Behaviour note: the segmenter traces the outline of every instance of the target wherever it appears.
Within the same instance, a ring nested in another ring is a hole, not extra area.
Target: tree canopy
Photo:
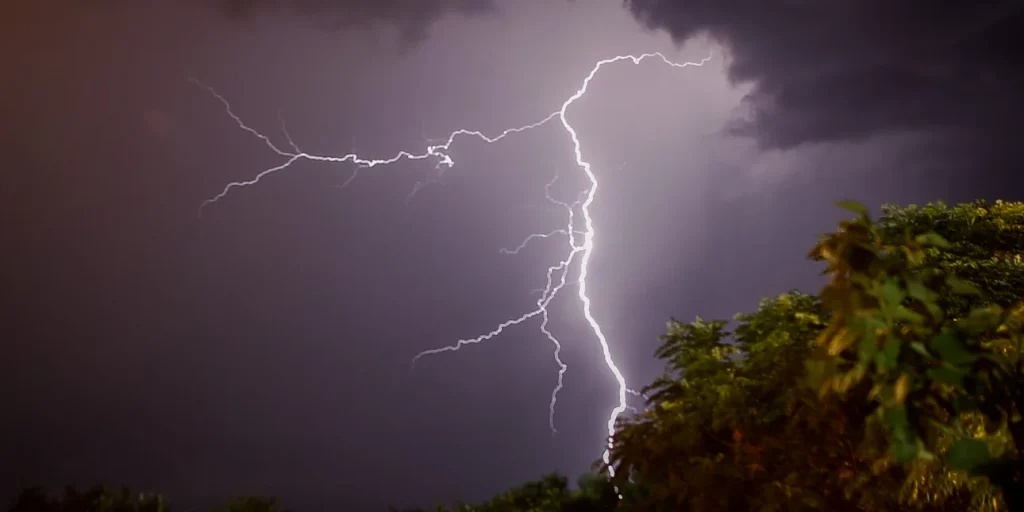
[[[793,291],[762,302],[756,312],[737,315],[733,320],[671,322],[656,355],[666,362],[666,373],[645,390],[650,398],[648,412],[620,423],[613,454],[618,474],[650,487],[651,492],[637,507],[656,510],[997,510],[1004,506],[994,484],[1010,497],[1019,437],[1011,435],[1020,423],[1020,308],[1024,279],[1024,204],[976,202],[949,207],[941,203],[907,207],[885,206],[881,219],[872,222],[862,205],[844,203],[857,215],[814,245],[809,257],[825,263],[829,281],[817,296]],[[1005,456],[997,462],[989,458],[987,447]]]

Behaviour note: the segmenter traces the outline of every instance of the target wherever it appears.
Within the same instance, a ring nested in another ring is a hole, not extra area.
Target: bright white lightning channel
[[[562,386],[562,379],[567,367],[559,358],[561,343],[548,329],[548,305],[566,285],[570,266],[579,258],[580,268],[576,286],[585,319],[598,341],[605,362],[618,384],[618,403],[610,413],[607,423],[608,441],[601,457],[612,477],[615,469],[609,463],[617,419],[628,407],[626,395],[636,393],[627,387],[626,380],[612,358],[608,341],[600,325],[592,315],[590,298],[587,294],[587,279],[596,233],[590,210],[596,196],[598,181],[590,163],[583,159],[582,146],[575,128],[568,122],[567,111],[572,104],[585,95],[591,82],[603,66],[621,61],[631,61],[634,65],[654,57],[667,65],[678,68],[701,66],[711,60],[711,55],[698,62],[673,62],[659,52],[636,55],[622,55],[598,61],[585,78],[580,88],[562,104],[560,109],[533,123],[505,130],[494,136],[488,136],[479,131],[462,129],[451,132],[443,144],[429,145],[420,153],[401,151],[387,159],[366,159],[354,153],[337,156],[314,155],[300,150],[281,123],[290,151],[279,148],[270,138],[244,123],[234,112],[228,101],[213,88],[195,79],[190,80],[220,101],[237,126],[261,140],[274,152],[285,159],[284,163],[265,169],[249,180],[228,183],[218,194],[202,203],[200,213],[208,206],[224,198],[234,189],[255,185],[269,175],[286,169],[299,160],[305,160],[334,163],[351,162],[357,166],[354,173],[343,186],[351,182],[362,169],[388,165],[404,160],[437,159],[437,167],[452,167],[455,163],[448,153],[450,147],[460,136],[471,136],[488,143],[494,143],[512,134],[540,127],[557,118],[571,139],[576,164],[586,177],[591,186],[581,194],[583,200],[573,204],[556,201],[547,193],[548,199],[565,208],[567,215],[566,228],[530,235],[518,248],[502,251],[513,254],[522,249],[533,239],[563,236],[567,238],[567,253],[564,258],[546,270],[546,283],[534,309],[518,317],[504,321],[488,332],[473,338],[459,340],[451,345],[423,351],[413,358],[414,363],[424,356],[446,352],[454,352],[467,345],[477,344],[500,335],[505,329],[539,316],[541,320],[540,331],[555,345],[554,356],[559,368],[557,385],[553,390],[549,407],[549,426],[555,432],[553,417],[558,392]],[[582,213],[582,226],[577,226],[576,207]]]

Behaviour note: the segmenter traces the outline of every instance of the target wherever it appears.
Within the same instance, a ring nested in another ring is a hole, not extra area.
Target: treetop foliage
[[[1024,203],[978,202],[949,207],[941,203],[908,207],[884,206],[882,219],[872,222],[865,207],[855,203],[840,204],[857,215],[813,246],[810,258],[825,263],[829,282],[817,296],[793,291],[762,302],[756,312],[737,315],[732,321],[698,319],[689,323],[671,322],[656,355],[666,362],[665,374],[648,387],[649,411],[620,423],[613,458],[620,481],[650,486],[648,499],[632,506],[645,510],[995,510],[1003,506],[1000,488],[1011,498],[1005,479],[1019,443],[1010,434],[1020,420],[1019,305],[1024,287]],[[1005,455],[996,464],[980,446]]]

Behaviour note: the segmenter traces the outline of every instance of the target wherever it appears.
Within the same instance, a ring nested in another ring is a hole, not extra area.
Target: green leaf
[[[893,319],[908,322],[915,324],[921,324],[925,321],[923,316],[903,306],[898,306],[893,313]]]
[[[904,295],[899,286],[894,279],[887,279],[881,287],[881,294],[890,307],[898,306],[903,301]]]
[[[975,468],[992,460],[987,443],[977,439],[962,439],[954,443],[949,449],[947,456],[947,460],[950,467],[955,470],[972,472]]]
[[[937,382],[948,384],[961,388],[963,388],[964,374],[956,370],[943,366],[926,369],[926,375],[931,379]]]
[[[898,364],[900,349],[900,344],[894,340],[888,340],[882,350],[882,351],[875,355],[875,364],[881,369],[886,369],[895,368]]]
[[[906,284],[908,295],[926,304],[932,302],[936,294],[927,288],[925,286],[919,279],[908,279]]]
[[[868,329],[862,331],[861,337],[858,342],[859,361],[866,366],[875,357],[879,349],[876,335],[874,330]]]
[[[901,464],[906,464],[916,459],[919,453],[919,446],[915,443],[907,441],[894,441],[890,447],[890,451],[895,461]]]
[[[916,352],[926,357],[932,358],[932,355],[922,343],[914,341],[909,346]]]
[[[938,354],[940,359],[948,363],[955,365],[969,364],[977,360],[977,356],[969,351],[955,334],[948,330],[944,330],[932,339],[931,346]]]
[[[817,325],[823,325],[821,318],[817,315],[812,313],[802,312],[799,311],[795,313],[794,317],[799,320],[809,323]]]
[[[999,306],[995,304],[971,310],[967,317],[960,324],[961,328],[978,333],[996,327],[999,323],[1002,310]]]
[[[869,212],[867,208],[862,204],[858,202],[846,200],[843,200],[836,203],[836,206],[843,209],[856,213],[863,217],[867,217]]]
[[[972,295],[976,296],[981,294],[980,290],[972,284],[966,281],[958,279],[954,277],[949,277],[946,282],[952,292],[953,293],[959,295]]]
[[[815,350],[808,358],[805,362],[805,366],[807,373],[807,385],[814,389],[821,389],[824,384],[836,373],[836,363],[834,358],[822,350]]]
[[[939,248],[950,248],[951,244],[944,238],[938,234],[933,232],[927,232],[916,237],[915,241],[922,245]]]
[[[890,453],[897,462],[902,464],[909,463],[920,455],[921,447],[919,442],[914,436],[912,431],[906,404],[899,405],[885,409],[882,414],[882,419],[889,431],[890,445]]]
[[[883,413],[883,420],[891,430],[898,432],[905,430],[910,426],[908,413],[905,405],[901,404],[897,406],[885,409]]]

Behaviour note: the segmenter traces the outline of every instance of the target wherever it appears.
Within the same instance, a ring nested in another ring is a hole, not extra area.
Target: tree
[[[67,486],[61,495],[50,497],[43,488],[35,487],[25,489],[13,500],[8,508],[9,512],[171,512],[170,502],[162,494],[146,493],[136,493],[125,488],[115,491],[103,484],[97,484],[83,490],[73,486]],[[213,512],[284,512],[276,498],[247,496],[232,499],[225,505],[213,508]]]
[[[794,291],[762,302],[756,313],[736,315],[737,326],[729,331],[727,321],[698,319],[688,324],[672,321],[656,356],[666,361],[666,373],[643,391],[649,396],[649,411],[620,423],[612,456],[621,483],[631,478],[645,485],[649,492],[633,505],[640,510],[858,510],[865,506],[875,510],[892,510],[899,504],[897,485],[871,474],[872,453],[856,441],[866,437],[863,422],[857,422],[856,405],[839,400],[820,400],[802,381],[804,364],[823,325],[818,318],[820,306],[815,297]]]
[[[612,456],[620,483],[629,478],[647,491],[635,504],[642,510],[933,510],[996,509],[999,503],[986,483],[956,472],[942,458],[918,458],[909,464],[886,448],[894,438],[892,424],[877,421],[877,382],[857,377],[857,363],[892,354],[878,338],[875,347],[858,341],[876,331],[848,321],[868,308],[891,303],[892,286],[883,278],[901,270],[898,264],[855,279],[836,269],[837,262],[865,266],[860,245],[876,244],[874,253],[918,261],[918,281],[899,280],[904,298],[931,285],[927,310],[955,322],[960,318],[986,321],[985,329],[1012,328],[1012,314],[995,314],[993,309],[1017,302],[1024,287],[1022,204],[997,202],[994,206],[979,202],[949,208],[941,204],[903,208],[888,206],[878,224],[872,224],[858,205],[846,204],[862,215],[823,238],[812,253],[812,258],[825,261],[831,280],[819,297],[793,292],[763,302],[754,314],[737,315],[734,329],[725,321],[672,322],[656,355],[666,362],[666,374],[647,388],[650,411],[620,423]],[[1001,338],[976,331],[962,333],[987,345],[994,369],[984,375],[999,375],[1001,385],[975,407],[993,409],[988,397],[1002,396],[1001,417],[1014,424],[1013,374],[1009,334]],[[952,463],[973,460],[975,443],[955,449]],[[889,372],[890,391],[917,392]],[[927,438],[903,433],[903,449]],[[820,348],[823,339],[838,339],[842,340],[829,351]],[[826,382],[844,393],[817,393]],[[985,441],[1004,448],[997,431]],[[856,344],[848,338],[853,328],[860,328]],[[895,318],[893,329],[902,328],[906,319]],[[898,307],[886,314],[909,315]],[[809,378],[817,381],[817,389],[805,386]],[[929,276],[944,276],[942,283],[929,281]],[[936,447],[949,439],[934,438]],[[956,324],[969,330],[970,321]],[[956,242],[943,244],[944,236]]]
[[[12,512],[170,512],[170,505],[164,496],[158,494],[142,493],[134,493],[125,488],[116,492],[101,484],[98,484],[83,490],[73,486],[67,486],[61,496],[50,498],[43,489],[37,487],[23,490],[12,502],[8,510]]]
[[[578,481],[576,490],[569,490],[567,477],[552,472],[537,480],[524,483],[499,494],[487,502],[474,505],[459,504],[450,506],[438,505],[433,509],[413,509],[407,512],[427,512],[431,510],[435,512],[610,512],[617,509],[618,501],[615,490],[607,478],[597,475],[582,475]]]
[[[225,505],[214,510],[214,512],[284,512],[277,499],[273,497],[255,496],[246,496],[232,499]]]
[[[1000,488],[1010,509],[1024,510],[1024,463],[1019,454],[1024,445],[1024,363],[1020,357],[1024,337],[1024,260],[1024,204],[999,202],[990,205],[980,202],[949,208],[941,204],[901,210],[888,208],[886,217],[875,223],[860,205],[846,204],[858,217],[841,223],[838,231],[823,238],[812,252],[812,257],[827,262],[830,281],[820,294],[830,322],[819,338],[820,349],[811,362],[812,373],[822,393],[849,394],[853,388],[867,389],[877,413],[872,416],[884,426],[892,460],[902,464],[944,458],[949,468],[984,477]]]

